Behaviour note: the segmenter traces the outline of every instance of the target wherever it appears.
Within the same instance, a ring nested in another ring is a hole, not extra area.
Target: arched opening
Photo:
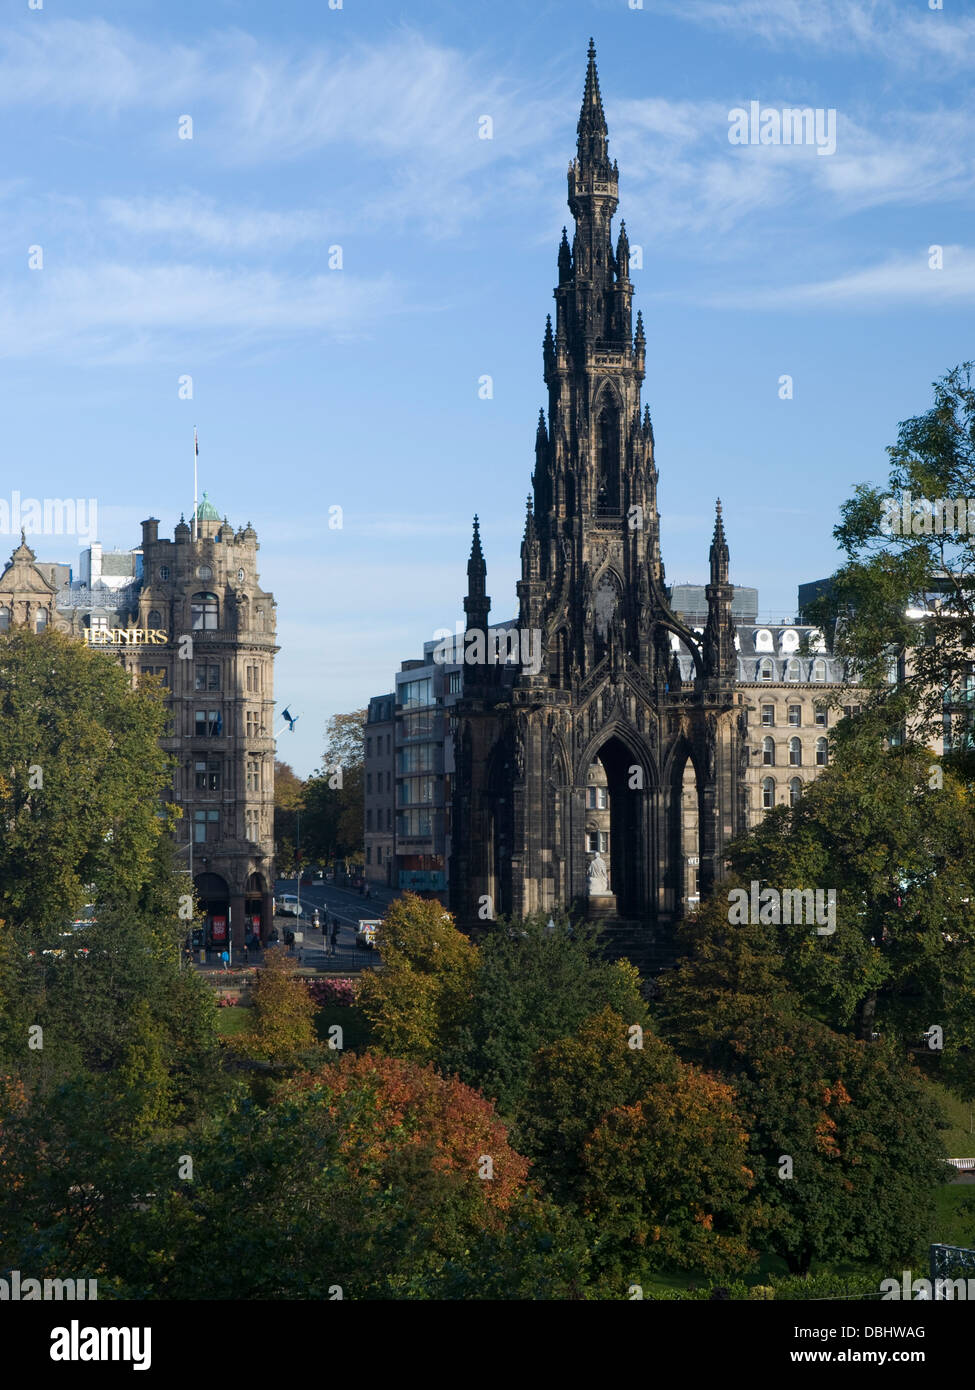
[[[587,872],[596,855],[590,849],[589,834],[604,835],[608,853],[601,855],[607,866],[608,890],[614,896],[616,912],[621,917],[638,918],[644,916],[649,906],[649,815],[650,791],[648,773],[641,759],[616,736],[612,736],[598,751],[596,759],[601,766],[587,783],[586,827],[587,834],[585,861]],[[588,805],[591,790],[595,806]]]
[[[688,758],[683,769],[681,788],[681,818],[682,909],[684,913],[697,910],[700,903],[700,821],[699,797],[696,772],[692,759]]]
[[[263,924],[267,885],[262,874],[255,872],[249,875],[246,881],[244,899],[245,935],[257,934],[264,937]]]
[[[204,931],[207,944],[220,950],[227,946],[229,939],[229,915],[230,897],[227,882],[221,875],[205,871],[195,876],[194,884],[198,906],[204,914]]]
[[[606,400],[599,413],[596,424],[596,476],[597,482],[596,515],[618,515],[620,511],[620,472],[619,419],[614,402]]]

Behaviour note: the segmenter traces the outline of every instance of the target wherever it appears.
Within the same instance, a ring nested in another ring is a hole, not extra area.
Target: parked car
[[[275,914],[295,916],[298,914],[300,901],[296,895],[292,894],[284,894],[275,898]]]

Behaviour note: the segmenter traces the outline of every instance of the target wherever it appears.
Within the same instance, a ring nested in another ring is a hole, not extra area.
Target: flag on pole
[[[289,708],[285,708],[283,712],[283,718],[288,722],[290,731],[294,731],[295,724],[299,716],[292,716]]]

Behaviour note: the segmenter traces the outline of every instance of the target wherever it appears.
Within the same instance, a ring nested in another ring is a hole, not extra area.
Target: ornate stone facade
[[[594,760],[604,768],[609,804],[609,882],[622,920],[666,923],[679,914],[686,891],[686,858],[698,859],[703,892],[721,874],[724,847],[745,826],[743,707],[738,693],[728,549],[718,503],[707,590],[708,617],[703,636],[696,636],[671,610],[660,551],[653,428],[641,400],[646,340],[640,314],[633,329],[628,240],[622,224],[614,250],[610,225],[618,203],[618,169],[610,163],[594,53],[591,46],[575,157],[568,169],[568,201],[576,225],[571,245],[565,231],[559,249],[555,325],[547,324],[542,348],[549,409],[540,413],[518,588],[521,655],[537,640],[540,664],[492,659],[491,643],[483,660],[467,637],[462,696],[455,710],[451,904],[465,926],[487,916],[569,906],[584,910],[587,900],[587,790]],[[468,634],[488,633],[490,602],[476,517],[465,604]],[[687,768],[696,790],[698,854],[688,854],[684,801]],[[684,678],[673,642],[689,656],[694,674]]]

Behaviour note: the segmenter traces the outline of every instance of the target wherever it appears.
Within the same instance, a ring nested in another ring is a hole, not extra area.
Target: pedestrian
[[[333,922],[330,939],[331,947],[330,953],[333,958],[336,955],[339,932],[339,925],[337,917]]]

